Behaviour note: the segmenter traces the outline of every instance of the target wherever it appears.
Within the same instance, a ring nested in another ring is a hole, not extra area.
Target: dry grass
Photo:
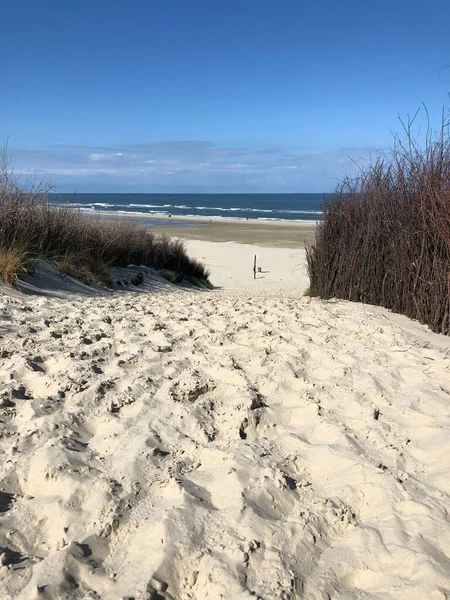
[[[32,264],[26,251],[18,247],[0,247],[0,280],[1,280],[8,285],[14,285],[20,277],[29,273],[32,271]]]
[[[429,127],[423,148],[413,139],[410,122],[405,128],[405,142],[395,137],[392,155],[382,156],[361,170],[357,178],[347,177],[340,183],[332,199],[324,208],[324,219],[317,229],[315,243],[307,249],[308,269],[311,282],[311,295],[326,298],[334,297],[382,306],[420,321],[435,331],[448,334],[450,330],[450,146],[449,121],[443,118],[439,132],[433,133]]]
[[[8,171],[5,159],[0,172],[0,246],[15,254],[26,253],[28,260],[37,259],[47,260],[57,264],[62,272],[73,275],[90,283],[96,281],[108,282],[108,271],[110,267],[126,267],[133,264],[172,271],[182,278],[189,276],[209,280],[209,274],[205,267],[198,261],[189,257],[182,242],[155,235],[148,229],[130,221],[104,220],[97,218],[89,218],[69,206],[57,208],[49,203],[48,189],[22,189]],[[22,267],[17,267],[17,275],[23,273]]]
[[[177,278],[177,274],[174,272],[167,269],[161,269],[160,268],[159,273],[163,278],[172,283],[176,283],[175,282]]]

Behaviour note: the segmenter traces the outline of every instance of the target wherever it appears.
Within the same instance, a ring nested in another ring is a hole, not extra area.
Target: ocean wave
[[[199,218],[206,224],[208,219],[212,219],[219,220],[224,222],[229,221],[246,221],[246,216],[240,216],[230,217],[215,215],[200,215],[195,213],[183,214],[172,214],[167,211],[156,211],[151,213],[140,211],[116,210],[111,213],[113,219],[115,214],[118,217],[127,215],[126,216],[138,219],[144,217],[151,223],[151,216],[167,218],[167,222],[183,220],[184,217],[194,219]],[[312,224],[317,222],[317,220],[305,219],[291,219],[276,217],[253,217],[252,222],[262,221],[310,223]],[[84,213],[96,215],[100,212],[93,207],[83,207],[79,210]],[[171,214],[171,218],[169,218],[169,214]]]
[[[269,214],[273,213],[286,214],[302,214],[321,215],[323,211],[313,210],[299,210],[269,209],[242,207],[224,207],[202,206],[172,205],[171,204],[157,205],[130,204],[125,206],[128,208],[156,208],[173,209],[210,211],[229,212],[260,213]]]
[[[174,219],[183,217],[211,219],[231,219],[244,220],[251,217],[251,220],[315,222],[322,219],[323,211],[311,209],[261,208],[247,207],[217,207],[200,205],[196,206],[188,206],[184,204],[140,204],[136,203],[124,204],[115,204],[106,202],[74,203],[65,204],[54,203],[58,207],[68,207],[88,213],[98,213],[109,212],[118,216],[124,215],[140,217],[152,217],[150,216],[166,217],[170,214]]]
[[[119,211],[114,211],[118,214],[135,215],[139,215],[148,216],[149,213],[147,212],[132,211],[118,210]],[[166,213],[161,213],[162,214],[168,214]],[[159,214],[159,213],[155,213],[155,214]]]
[[[108,208],[112,208],[119,205],[114,204],[104,203],[70,203],[69,206],[74,207],[95,207]]]
[[[275,210],[247,208],[241,207],[227,207],[229,208],[221,207],[217,207],[193,206],[191,207],[185,207],[194,210],[210,210],[224,212],[239,212],[237,211],[246,212],[254,212],[271,213]]]
[[[279,210],[278,212],[282,213],[291,214],[315,214],[319,215],[323,214],[323,211],[319,210]]]
[[[122,204],[115,204],[103,202],[94,202],[92,203],[84,203],[56,204],[58,206],[68,206],[82,210],[109,209],[113,212],[124,214],[134,212],[126,209],[155,209],[151,212],[158,212],[169,213],[177,210],[202,211],[197,216],[206,216],[203,211],[209,211],[213,214],[218,212],[223,213],[232,213],[241,212],[245,214],[256,213],[264,214],[285,215],[322,215],[324,211],[318,210],[295,210],[276,208],[268,209],[244,207],[224,207],[202,206],[189,206],[182,204],[140,204],[132,203],[124,205]],[[137,211],[141,214],[148,214],[148,212]]]
[[[312,223],[317,223],[317,220],[307,219],[297,219],[293,220],[273,217],[260,217],[255,219],[255,220],[260,221],[267,221],[288,222],[292,222],[305,224]]]
[[[51,203],[60,208],[64,207],[85,209],[106,208],[114,208],[121,205],[112,204],[106,203],[62,203],[64,204],[58,203]]]
[[[195,210],[208,210],[226,212],[235,212],[239,211],[246,212],[256,212],[269,213],[274,212],[274,210],[238,207],[223,207],[201,206],[173,205],[174,204],[154,205],[133,204],[129,204],[124,206],[124,208],[165,208],[172,209]],[[119,205],[113,205],[116,206],[121,206]]]
[[[245,211],[246,209],[234,207],[227,208],[221,207],[191,207],[195,209],[214,210],[226,212],[230,212]]]
[[[158,205],[130,204],[126,205],[125,206],[125,207],[134,208],[172,208],[183,209],[187,209],[191,208],[191,207],[184,205],[172,205],[170,204]]]
[[[125,207],[132,208],[157,208],[168,207],[171,205],[164,205],[144,204],[127,204],[129,205],[125,205]]]

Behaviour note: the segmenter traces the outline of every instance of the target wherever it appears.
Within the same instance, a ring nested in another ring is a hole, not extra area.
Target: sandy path
[[[189,254],[199,259],[211,271],[211,281],[219,288],[229,290],[243,290],[249,293],[260,290],[288,290],[301,296],[309,286],[309,278],[307,273],[305,248],[272,248],[247,244],[209,242],[200,240],[185,240]],[[255,280],[253,274],[253,257],[256,253],[257,257],[257,266],[261,268],[261,272],[257,272]]]
[[[444,599],[450,592],[450,525],[448,520],[450,483],[450,389],[449,360],[431,333],[418,338],[413,330],[390,323],[383,312],[341,302],[322,303],[292,294],[259,290],[249,295],[242,291],[188,292],[60,299],[0,297],[0,585],[0,598],[200,599]]]

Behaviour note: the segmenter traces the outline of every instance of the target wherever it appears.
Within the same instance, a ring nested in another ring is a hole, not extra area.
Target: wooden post
[[[254,258],[253,271],[254,275],[254,279],[256,279],[256,268],[257,270],[256,264],[257,260],[257,256],[255,253]]]

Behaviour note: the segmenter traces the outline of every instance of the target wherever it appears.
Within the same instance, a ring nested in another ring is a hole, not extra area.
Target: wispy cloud
[[[15,172],[47,179],[57,187],[88,188],[109,190],[113,185],[118,192],[130,189],[142,191],[182,189],[184,185],[187,191],[193,188],[211,192],[243,189],[247,191],[251,188],[257,191],[330,191],[342,173],[352,168],[355,162],[362,163],[377,153],[377,148],[338,148],[333,150],[319,151],[270,147],[223,146],[207,141],[163,141],[146,144],[128,144],[104,146],[55,145],[47,149],[26,150],[12,147],[10,152]]]

